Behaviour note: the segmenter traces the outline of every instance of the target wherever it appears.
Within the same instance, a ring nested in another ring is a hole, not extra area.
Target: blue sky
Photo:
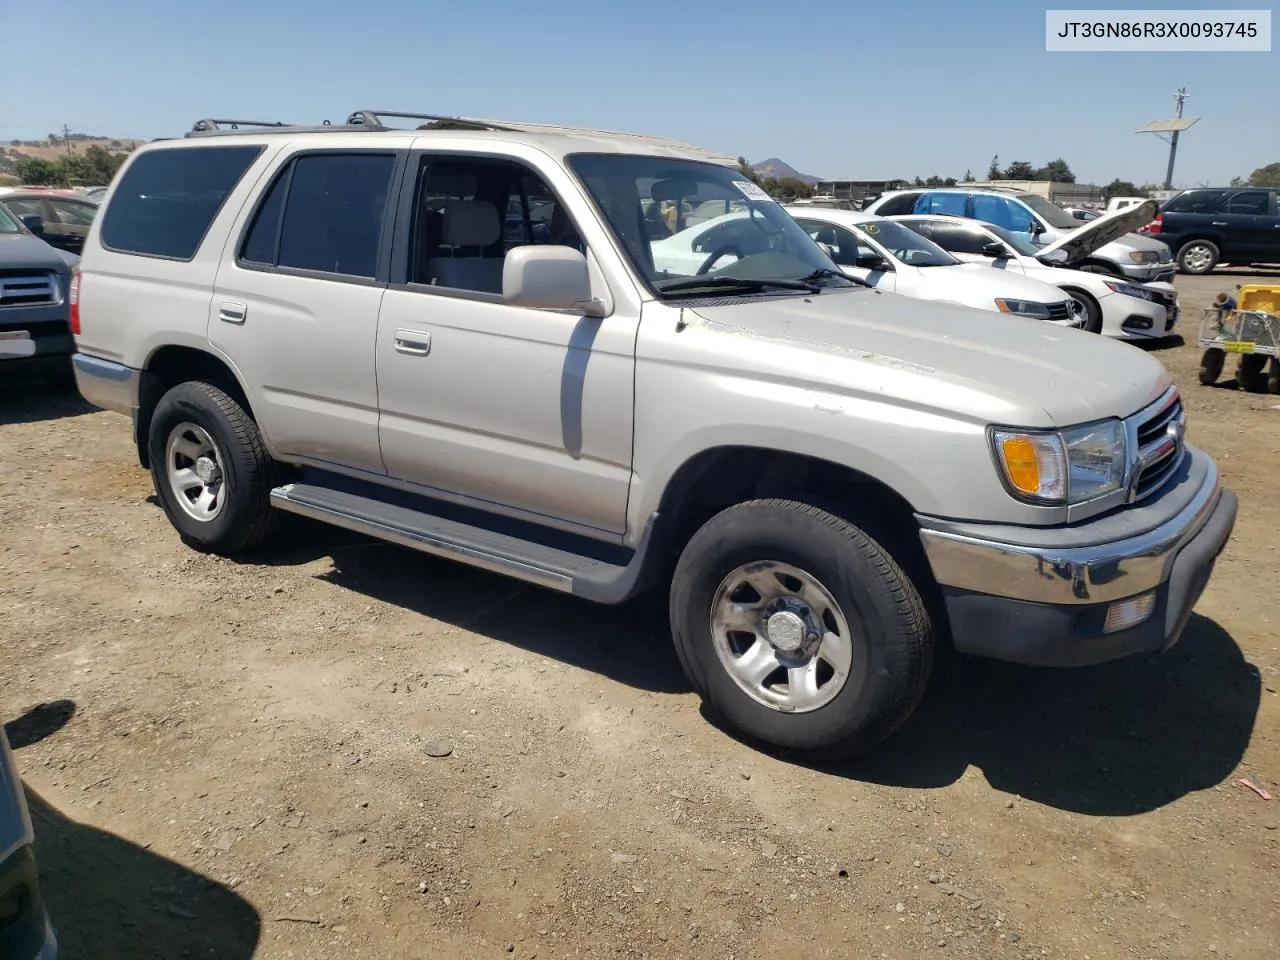
[[[992,155],[1039,164],[1061,155],[1083,181],[1162,181],[1169,148],[1157,137],[1132,132],[1145,121],[1173,115],[1173,91],[1188,87],[1187,115],[1204,117],[1180,142],[1175,184],[1218,183],[1280,158],[1280,47],[1268,53],[1047,53],[1044,49],[1044,5],[1011,0],[983,2],[738,2],[719,6],[656,0],[643,3],[366,0],[350,4],[325,0],[230,0],[198,5],[170,0],[43,0],[39,3],[0,0],[0,26],[11,39],[0,70],[0,140],[41,137],[65,123],[84,132],[143,138],[182,135],[198,117],[227,115],[298,122],[340,121],[356,108],[391,109],[557,122],[671,136],[758,161],[774,155],[813,175],[861,178],[982,175]],[[1247,7],[1251,3],[1166,3],[1161,8]],[[38,49],[18,39],[27,24]],[[1151,7],[1134,1],[1115,8]]]

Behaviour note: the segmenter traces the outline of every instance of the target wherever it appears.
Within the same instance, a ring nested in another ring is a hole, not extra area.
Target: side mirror
[[[982,254],[987,257],[996,258],[1003,258],[1007,257],[1007,252],[1003,243],[999,241],[992,241],[985,244],[982,248]]]
[[[502,281],[503,298],[506,303],[523,307],[576,311],[588,316],[603,316],[603,304],[592,297],[588,266],[583,253],[566,246],[530,246],[517,247],[508,252],[504,261]]]
[[[45,233],[44,224],[44,218],[37,214],[27,214],[20,217],[24,226],[33,234],[37,236],[41,236]]]
[[[1032,220],[1029,224],[1028,232],[1033,236],[1041,236],[1045,231],[1044,226],[1036,220]]]
[[[857,267],[875,272],[888,271],[892,269],[888,261],[880,255],[879,254],[859,257],[856,262]]]
[[[819,242],[818,245],[828,257],[834,261],[837,255],[835,248],[831,245],[823,242]]]

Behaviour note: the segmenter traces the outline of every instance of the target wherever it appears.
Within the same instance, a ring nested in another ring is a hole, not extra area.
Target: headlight
[[[1138,284],[1109,280],[1104,282],[1105,286],[1112,291],[1119,294],[1155,302],[1159,301],[1157,296],[1151,291]]]
[[[990,431],[994,452],[1010,491],[1020,499],[1035,503],[1058,504],[1075,504],[1098,498],[1119,489],[1123,483],[1127,456],[1126,434],[1119,420],[1108,420],[1060,431],[1018,431],[999,429]]]
[[[1015,299],[996,298],[994,302],[1000,312],[1039,319],[1047,319],[1051,316],[1047,305],[1038,302]]]
[[[1128,255],[1133,262],[1140,263],[1148,263],[1157,262],[1159,258],[1159,254],[1155,251],[1148,251],[1131,251]]]

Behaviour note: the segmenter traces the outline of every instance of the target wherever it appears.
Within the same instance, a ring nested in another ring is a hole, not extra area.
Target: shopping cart
[[[1211,306],[1203,311],[1198,343],[1203,349],[1199,378],[1202,385],[1213,385],[1221,375],[1228,352],[1240,356],[1235,378],[1240,389],[1253,392],[1266,388],[1269,392],[1280,394],[1280,285],[1247,284],[1239,286],[1234,308]],[[1270,375],[1264,373],[1270,357]]]

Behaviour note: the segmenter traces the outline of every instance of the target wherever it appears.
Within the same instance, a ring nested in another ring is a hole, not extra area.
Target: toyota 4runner
[[[141,147],[122,169],[89,233],[71,301],[78,388],[91,403],[130,415],[138,454],[175,529],[194,548],[228,554],[251,550],[288,511],[606,604],[659,585],[668,588],[673,641],[691,684],[718,714],[748,736],[780,748],[833,756],[864,750],[894,731],[920,700],[939,641],[971,653],[1038,665],[1078,665],[1167,648],[1178,639],[1234,524],[1238,503],[1209,457],[1184,442],[1184,408],[1161,362],[1133,347],[1030,319],[881,293],[845,276],[798,224],[727,160],[651,139],[536,125],[359,112],[339,126],[229,129],[205,121],[184,138]],[[702,262],[682,269],[655,267],[652,246],[705,206],[750,212],[697,244]],[[393,116],[421,125],[390,130]]]

